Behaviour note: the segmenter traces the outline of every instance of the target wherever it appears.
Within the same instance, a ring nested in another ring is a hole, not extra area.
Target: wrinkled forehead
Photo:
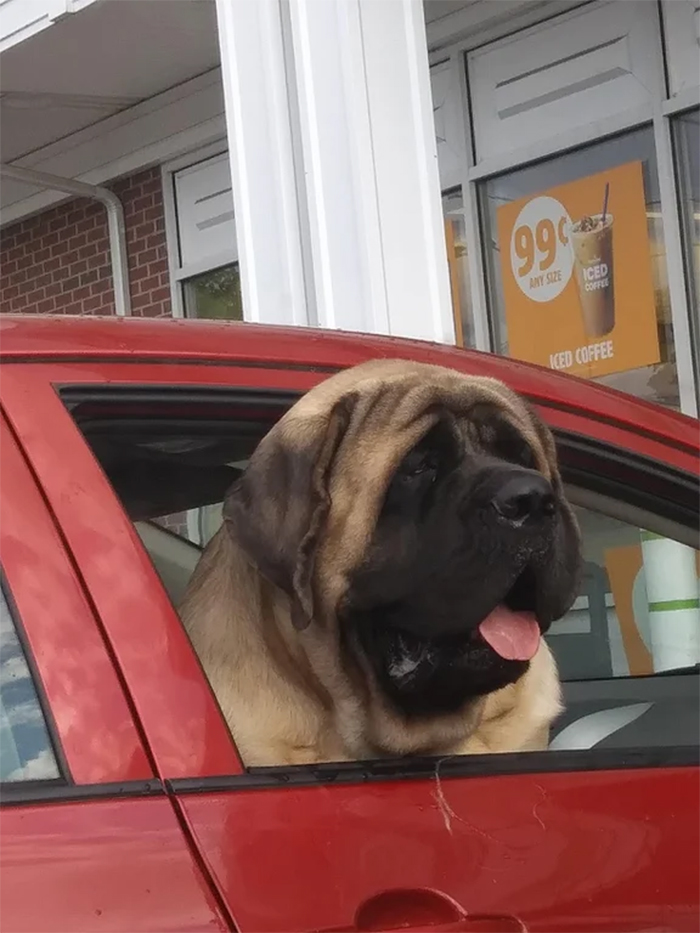
[[[439,420],[448,421],[467,450],[474,447],[475,425],[499,419],[508,421],[531,447],[539,468],[548,475],[550,471],[549,459],[527,407],[519,397],[498,380],[468,375],[440,367],[411,362],[382,360],[368,363],[340,373],[311,390],[290,412],[289,430],[303,430],[304,422],[327,418],[334,407],[341,403],[347,412],[347,427],[334,457],[331,485],[349,497],[365,494],[369,488],[380,496],[403,458]]]
[[[404,455],[439,418],[447,418],[453,423],[457,432],[468,442],[474,422],[496,417],[508,420],[538,452],[540,440],[527,407],[519,397],[498,380],[460,373],[443,367],[399,360],[374,360],[341,372],[310,390],[289,413],[294,420],[325,418],[338,403],[345,403],[349,420],[347,440],[357,445],[363,436],[371,436],[373,444],[391,437],[391,445],[400,456]]]
[[[499,404],[526,417],[526,412],[518,396],[497,379],[465,374],[444,367],[403,360],[371,360],[338,373],[309,390],[291,410],[300,417],[315,417],[328,412],[345,397],[357,402],[364,400],[365,407],[400,402],[403,414],[418,413],[421,407],[440,404],[453,411],[455,415],[468,416],[471,408],[480,401]],[[358,414],[363,414],[361,405]]]

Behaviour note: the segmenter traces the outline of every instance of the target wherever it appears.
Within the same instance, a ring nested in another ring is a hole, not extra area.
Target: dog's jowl
[[[551,434],[525,402],[499,382],[418,363],[385,360],[366,363],[332,377],[306,394],[264,438],[224,504],[224,525],[204,551],[180,610],[246,765],[299,763],[411,754],[451,754],[546,748],[550,723],[560,710],[560,690],[554,661],[541,635],[568,610],[577,594],[580,565],[579,531],[563,492]]]

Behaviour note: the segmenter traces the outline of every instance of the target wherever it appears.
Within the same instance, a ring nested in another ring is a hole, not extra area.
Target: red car
[[[700,901],[700,814],[697,563],[699,438],[697,422],[601,387],[497,356],[407,341],[246,325],[170,321],[27,318],[2,319],[1,515],[0,766],[2,781],[0,926],[7,931],[348,931],[361,930],[698,931]],[[219,521],[218,504],[257,442],[299,394],[338,369],[375,357],[406,357],[501,378],[532,401],[557,435],[565,482],[583,530],[586,574],[578,601],[548,635],[564,682],[567,710],[554,726],[550,750],[534,753],[245,769],[174,608],[202,547]]]

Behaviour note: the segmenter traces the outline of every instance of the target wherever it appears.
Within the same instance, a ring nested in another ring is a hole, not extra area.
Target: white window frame
[[[692,355],[689,300],[686,279],[678,182],[675,169],[672,144],[672,116],[700,104],[700,87],[688,89],[672,98],[668,96],[668,80],[664,61],[665,97],[656,99],[652,103],[584,127],[580,127],[553,138],[476,163],[473,129],[467,117],[471,109],[470,90],[468,85],[466,55],[474,49],[474,42],[464,38],[450,46],[446,45],[430,61],[434,65],[449,59],[450,65],[458,73],[461,104],[459,108],[469,140],[461,181],[466,223],[466,242],[470,276],[470,298],[476,349],[493,351],[488,310],[486,276],[478,207],[478,185],[493,176],[521,168],[531,163],[560,156],[572,149],[595,144],[609,137],[650,125],[653,131],[659,178],[661,211],[664,230],[671,313],[678,375],[681,412],[698,417],[697,391]],[[563,21],[580,15],[582,5],[589,9],[602,6],[610,0],[594,0],[553,16]],[[540,24],[524,30],[504,25],[499,35],[489,35],[490,42],[539,28]],[[659,42],[664,41],[660,4],[655,4],[659,23]]]
[[[237,251],[234,247],[195,263],[183,264],[181,260],[175,186],[175,175],[181,170],[192,167],[211,158],[228,153],[227,140],[223,138],[161,165],[165,226],[172,310],[173,317],[185,318],[184,290],[183,282],[201,273],[238,261]]]

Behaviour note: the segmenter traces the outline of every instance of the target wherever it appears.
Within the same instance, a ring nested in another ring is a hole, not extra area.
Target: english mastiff
[[[225,500],[223,525],[202,554],[181,606],[182,617],[246,765],[278,765],[391,756],[502,752],[546,748],[550,724],[562,708],[555,662],[541,635],[568,610],[577,594],[581,543],[573,512],[564,495],[552,436],[527,403],[498,380],[465,375],[442,367],[398,360],[375,360],[336,374],[304,395],[265,436]]]

